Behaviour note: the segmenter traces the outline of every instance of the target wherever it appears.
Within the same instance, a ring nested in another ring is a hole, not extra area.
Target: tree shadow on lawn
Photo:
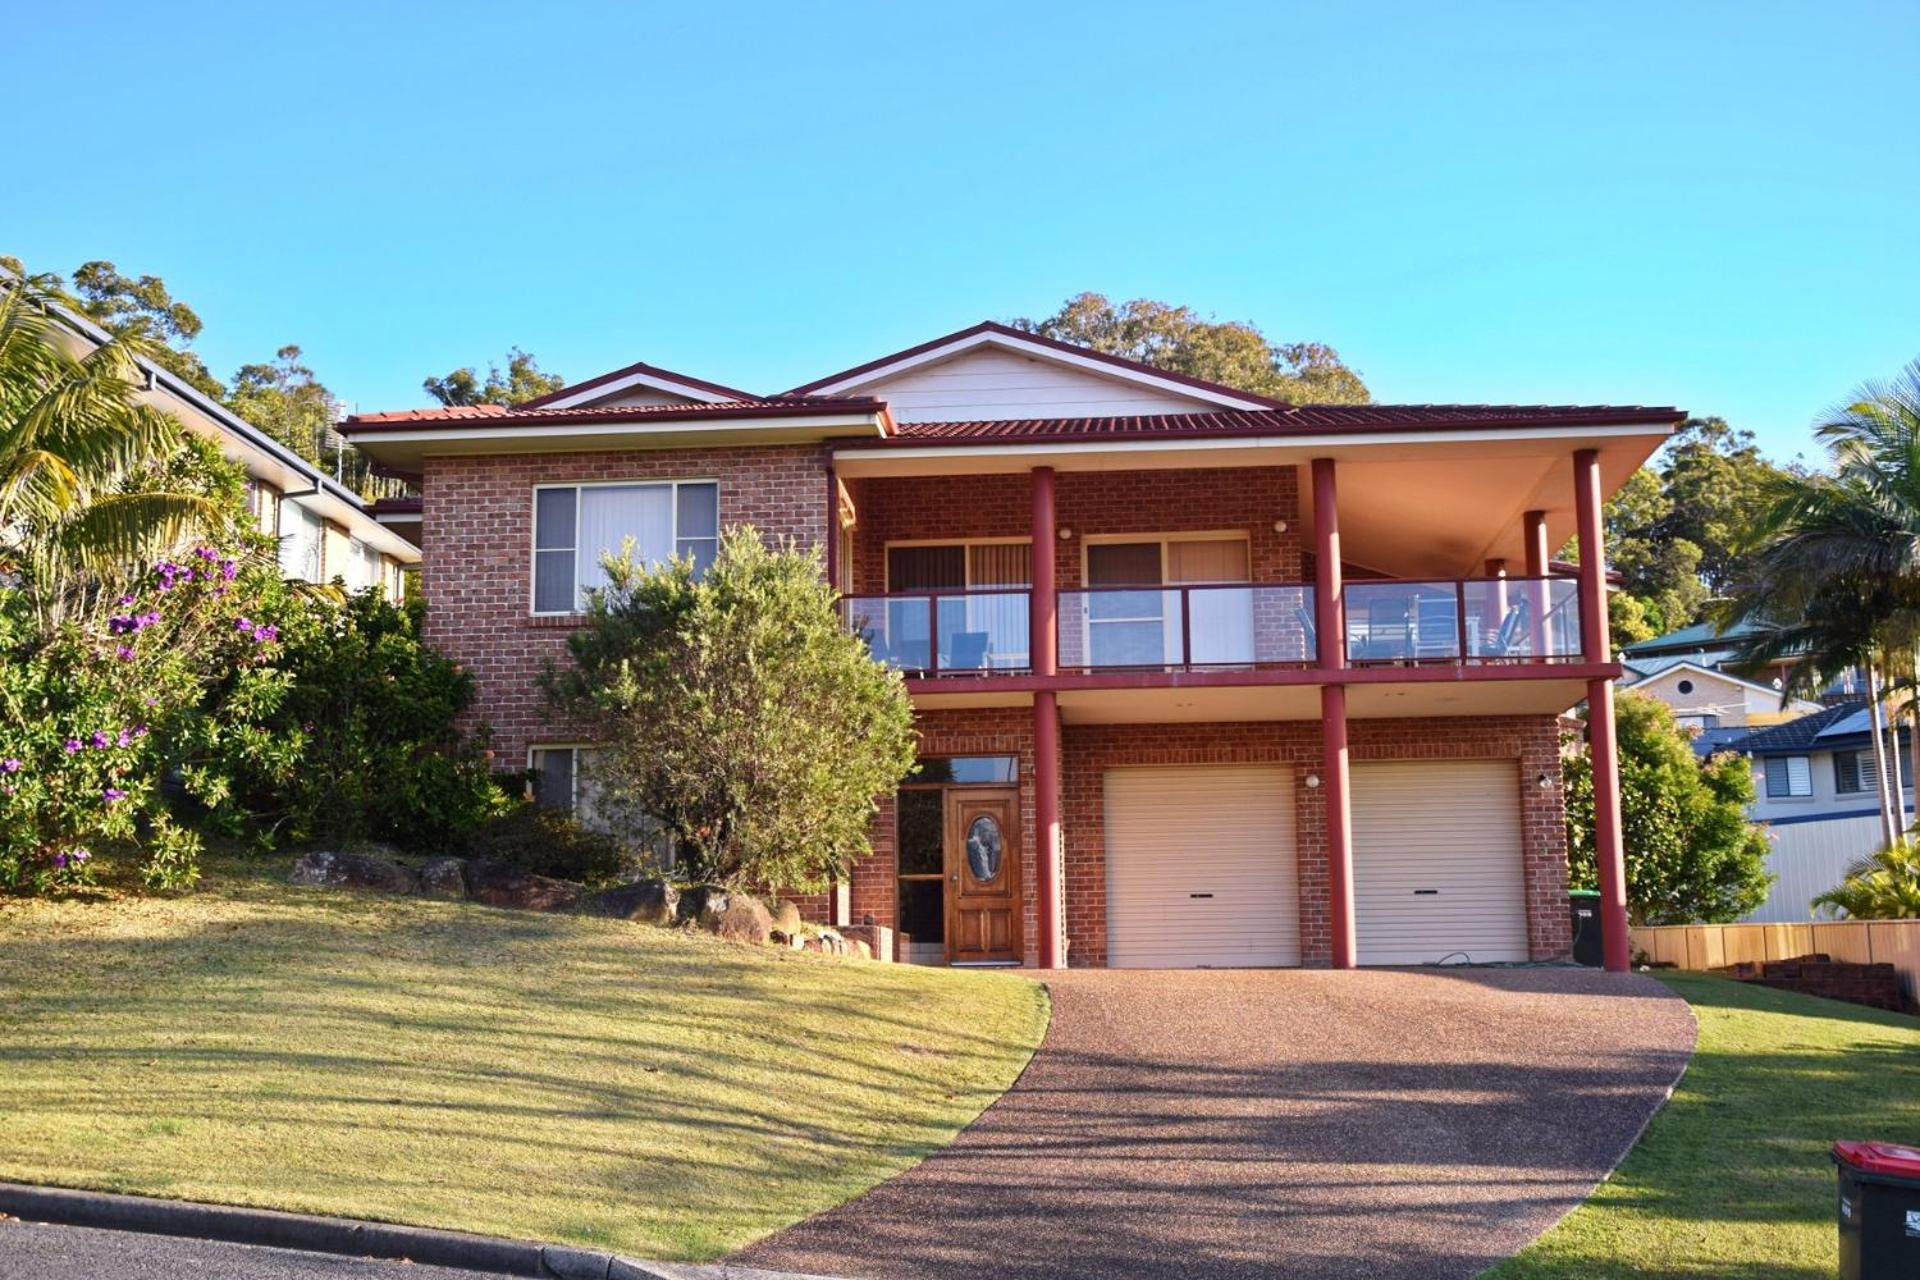
[[[1004,975],[925,974],[804,956],[757,953],[633,925],[533,917],[451,905],[397,927],[379,904],[321,896],[292,910],[194,924],[177,920],[135,937],[53,931],[0,938],[0,1027],[0,1166],[18,1177],[145,1189],[536,1234],[707,1256],[843,1199],[940,1144],[1008,1084],[1024,1062],[1040,992]],[[965,996],[997,983],[999,1014],[976,1031]],[[185,1133],[148,1132],[155,1118],[185,1124]],[[543,1212],[512,1204],[541,1199],[563,1202]]]

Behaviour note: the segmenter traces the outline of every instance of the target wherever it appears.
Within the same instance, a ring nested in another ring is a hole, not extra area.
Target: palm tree
[[[1759,628],[1737,658],[1753,667],[1784,657],[1794,659],[1782,696],[1814,693],[1845,670],[1866,670],[1874,712],[1899,675],[1914,679],[1920,643],[1920,360],[1890,382],[1868,384],[1816,430],[1832,461],[1831,473],[1783,476],[1777,483],[1770,508],[1753,535],[1755,577],[1717,611],[1723,627],[1746,621]],[[1887,790],[1896,771],[1887,767],[1880,734],[1874,732],[1886,839],[1891,845],[1903,824],[1900,796]]]
[[[43,619],[80,583],[103,581],[168,552],[196,534],[220,527],[220,509],[201,495],[157,489],[148,479],[152,468],[179,449],[181,428],[176,420],[139,399],[143,376],[136,342],[118,338],[76,355],[77,342],[57,323],[53,301],[30,281],[0,273],[0,573],[34,584]]]
[[[1851,867],[1840,885],[1813,899],[1812,906],[1854,919],[1920,919],[1920,841],[1902,840],[1882,849]]]

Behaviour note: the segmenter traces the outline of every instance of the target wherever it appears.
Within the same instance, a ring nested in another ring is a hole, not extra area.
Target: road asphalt
[[[487,1273],[202,1240],[5,1220],[0,1222],[0,1280],[336,1280],[500,1280]]]

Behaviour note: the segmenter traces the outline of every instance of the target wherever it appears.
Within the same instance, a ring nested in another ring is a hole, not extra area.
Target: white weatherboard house
[[[1768,825],[1774,843],[1767,866],[1777,877],[1766,903],[1744,919],[1757,922],[1805,921],[1814,917],[1809,900],[1837,885],[1851,865],[1872,853],[1882,843],[1875,757],[1871,742],[1869,712],[1862,702],[1849,702],[1755,732],[1727,744],[1726,749],[1740,751],[1753,759],[1757,797],[1749,816]],[[1901,732],[1899,751],[1903,822],[1910,822],[1914,804],[1909,737]]]

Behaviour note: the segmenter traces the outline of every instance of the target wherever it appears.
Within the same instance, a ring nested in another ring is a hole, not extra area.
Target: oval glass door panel
[[[993,881],[1000,873],[1002,858],[1002,834],[994,818],[983,815],[975,818],[969,826],[966,845],[969,868],[976,882],[985,883]]]

